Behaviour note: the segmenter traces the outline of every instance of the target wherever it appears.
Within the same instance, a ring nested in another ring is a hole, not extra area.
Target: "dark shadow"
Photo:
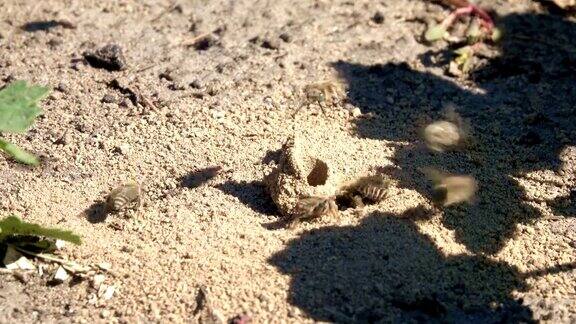
[[[549,202],[549,204],[556,213],[564,217],[576,217],[576,189],[573,189],[568,196],[559,197]]]
[[[106,207],[106,203],[103,201],[100,201],[93,203],[90,207],[85,210],[84,210],[83,214],[90,223],[100,223],[105,221],[108,216],[108,213]]]
[[[268,223],[261,224],[263,225],[261,226],[268,230],[278,230],[291,228],[290,227],[292,223],[291,220],[287,217],[282,217],[272,222]]]
[[[567,10],[563,9],[557,4],[553,1],[545,0],[533,0],[536,2],[540,4],[551,14],[566,17],[572,16],[576,13],[574,9]]]
[[[576,262],[571,262],[573,263],[568,263],[556,265],[549,268],[544,269],[540,270],[537,270],[526,273],[523,274],[523,278],[531,278],[544,276],[549,275],[559,274],[560,273],[572,271],[576,269]]]
[[[264,183],[258,181],[246,182],[228,181],[215,187],[227,194],[231,195],[239,199],[244,204],[248,206],[256,212],[266,215],[276,215],[277,210],[269,195],[267,194]]]
[[[182,187],[191,189],[196,188],[200,186],[214,178],[222,171],[222,166],[212,166],[214,167],[209,167],[202,169],[194,171],[184,176],[179,179],[181,188]]]
[[[521,291],[527,287],[515,267],[480,256],[465,256],[445,257],[428,237],[420,233],[411,220],[398,218],[406,215],[375,213],[365,218],[359,226],[331,227],[308,231],[290,242],[285,250],[271,257],[269,261],[283,273],[291,276],[289,302],[302,310],[314,320],[342,323],[414,323],[502,323],[533,322],[531,311],[511,296],[514,289]]]
[[[418,169],[422,167],[434,167],[449,173],[473,175],[480,185],[476,204],[446,208],[443,220],[445,226],[455,231],[459,241],[475,252],[496,253],[515,233],[516,223],[528,223],[542,216],[540,212],[529,205],[523,190],[512,177],[523,177],[526,173],[538,170],[558,170],[561,165],[559,153],[567,146],[576,144],[576,31],[576,25],[555,16],[531,14],[514,14],[498,18],[498,23],[506,32],[496,55],[479,57],[479,66],[469,78],[484,92],[468,90],[458,85],[457,80],[424,71],[413,70],[405,63],[366,65],[340,61],[332,65],[348,84],[348,101],[361,109],[365,116],[354,121],[358,137],[411,143],[397,148],[393,159],[400,172],[395,173],[402,187],[416,190],[430,198],[431,186]],[[473,130],[474,145],[462,151],[433,154],[422,145],[419,134],[423,126],[443,118],[442,110],[451,102],[461,116],[468,120]],[[425,64],[429,56],[434,54],[428,51],[422,58]],[[442,50],[439,55],[446,56],[446,50]]]
[[[279,163],[282,152],[281,148],[277,150],[268,150],[265,155],[262,159],[261,162],[264,164],[269,164],[274,163],[278,164]]]
[[[37,21],[25,23],[25,24],[21,26],[21,29],[27,32],[47,31],[51,29],[56,27],[61,26],[61,23],[55,20],[49,20],[47,21]]]

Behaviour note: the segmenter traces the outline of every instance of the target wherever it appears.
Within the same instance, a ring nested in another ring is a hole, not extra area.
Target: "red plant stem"
[[[441,24],[446,28],[452,25],[457,18],[468,15],[474,15],[479,17],[481,25],[489,32],[491,32],[494,26],[493,20],[491,18],[484,10],[480,8],[475,5],[470,4],[463,7],[459,7],[450,14]]]
[[[492,19],[488,13],[484,10],[474,5],[471,5],[474,14],[480,18],[481,22],[485,28],[489,31],[491,31],[494,26],[494,23]]]
[[[442,24],[445,28],[447,28],[453,24],[456,19],[462,16],[468,15],[473,13],[473,9],[470,6],[466,7],[459,8],[453,11],[449,16],[445,18]]]
[[[470,3],[466,0],[442,0],[445,4],[450,5],[457,7],[466,7],[470,5]]]

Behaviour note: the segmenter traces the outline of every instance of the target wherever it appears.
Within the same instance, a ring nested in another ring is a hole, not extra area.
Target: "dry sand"
[[[83,246],[68,246],[61,254],[83,264],[109,262],[115,275],[105,278],[118,289],[109,301],[96,300],[88,282],[48,286],[45,278],[32,275],[25,285],[7,275],[0,276],[0,322],[193,322],[199,287],[206,286],[213,307],[228,319],[245,312],[257,323],[358,322],[464,322],[576,322],[576,222],[575,215],[576,161],[576,25],[571,18],[548,14],[542,4],[526,0],[480,2],[496,11],[507,34],[501,46],[480,58],[476,72],[465,80],[447,76],[446,43],[429,46],[420,40],[428,22],[443,18],[449,10],[431,2],[411,0],[385,1],[179,1],[179,7],[162,0],[44,1],[9,0],[0,2],[0,78],[3,84],[19,78],[56,88],[42,104],[44,115],[26,135],[4,135],[10,140],[42,156],[42,166],[30,170],[0,156],[0,214],[17,214],[27,221],[74,230],[84,238]],[[303,139],[305,150],[328,164],[330,182],[337,184],[371,172],[385,172],[394,182],[387,200],[360,210],[344,210],[339,217],[300,223],[293,229],[274,228],[281,216],[264,187],[263,178],[277,166],[282,144],[295,133]],[[422,126],[442,117],[441,111],[450,103],[470,122],[475,142],[465,150],[437,153],[428,151],[418,136]],[[419,169],[433,166],[450,173],[472,175],[478,182],[478,196],[474,204],[437,208],[431,204],[431,187]],[[101,215],[103,197],[116,185],[135,179],[144,183],[146,194],[142,209],[127,215]],[[123,48],[127,69],[120,71],[99,70],[83,62],[82,52],[114,42]],[[302,89],[309,84],[329,80],[342,81],[344,98],[328,105],[303,105]],[[55,23],[66,19],[76,26]]]

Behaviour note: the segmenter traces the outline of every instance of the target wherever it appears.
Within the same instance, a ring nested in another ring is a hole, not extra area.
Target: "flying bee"
[[[460,130],[457,125],[451,122],[447,121],[438,121],[428,125],[424,130],[423,136],[427,146],[433,151],[442,152],[448,150],[449,148],[457,146],[462,140],[462,135]]]
[[[309,84],[304,87],[304,92],[306,99],[310,102],[324,103],[331,104],[339,99],[341,90],[339,85],[335,82],[331,81],[326,81],[324,82]]]
[[[464,202],[470,203],[474,201],[476,192],[478,188],[477,182],[473,177],[464,175],[451,175],[441,171],[431,168],[422,168],[421,171],[433,182],[433,191],[432,198],[434,202],[445,207],[448,206]]]
[[[335,201],[333,197],[328,197],[306,196],[307,197],[300,198],[292,211],[290,222],[292,226],[297,220],[319,218],[326,215],[337,216],[338,214],[338,208]]]
[[[448,106],[444,111],[445,120],[436,121],[426,126],[422,133],[425,142],[429,149],[438,152],[442,152],[461,147],[466,146],[471,144],[471,128],[469,122],[465,120],[456,112],[456,108],[452,106]]]
[[[117,212],[128,207],[130,205],[135,204],[135,209],[137,209],[141,206],[142,198],[142,192],[140,184],[133,182],[129,182],[131,183],[124,184],[112,190],[107,197],[106,206],[107,210]]]

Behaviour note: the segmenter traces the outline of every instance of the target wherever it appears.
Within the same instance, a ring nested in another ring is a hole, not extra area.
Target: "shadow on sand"
[[[576,48],[569,46],[576,43],[576,30],[574,24],[549,15],[514,14],[500,18],[499,23],[508,32],[501,45],[501,55],[486,61],[471,77],[485,93],[473,92],[462,88],[450,79],[425,72],[414,71],[406,64],[364,65],[341,61],[332,64],[348,84],[348,100],[372,116],[356,120],[356,133],[361,137],[414,143],[397,149],[394,158],[397,166],[403,170],[401,185],[429,195],[419,168],[433,166],[448,172],[473,175],[479,182],[479,199],[476,205],[446,209],[444,219],[445,226],[456,231],[458,240],[474,252],[497,253],[513,235],[516,224],[529,222],[541,216],[539,212],[528,204],[525,193],[514,178],[536,170],[558,170],[563,166],[558,154],[568,146],[576,144]],[[466,151],[434,154],[424,148],[419,141],[419,131],[425,124],[442,118],[442,110],[449,104],[456,105],[458,113],[471,124],[476,145]],[[552,35],[562,38],[563,42],[551,44],[547,40]],[[445,53],[425,53],[423,59],[432,55],[445,55]],[[529,41],[526,37],[544,41],[540,42]]]
[[[531,312],[511,297],[511,291],[524,289],[524,285],[515,268],[503,263],[498,263],[481,256],[468,256],[444,257],[430,239],[418,232],[412,220],[400,219],[397,215],[376,213],[367,217],[358,227],[328,227],[307,232],[289,243],[289,247],[271,258],[270,262],[284,273],[292,276],[289,302],[307,312],[315,320],[344,323],[407,322],[479,322],[483,323],[531,321]]]
[[[270,258],[269,262],[291,277],[289,301],[315,320],[345,323],[410,322],[507,323],[534,322],[531,311],[511,295],[526,288],[525,279],[514,266],[492,260],[485,255],[496,253],[514,236],[517,224],[531,222],[541,217],[541,213],[530,205],[525,192],[515,179],[537,170],[560,171],[564,166],[559,153],[576,142],[576,107],[576,38],[575,25],[556,16],[529,14],[514,14],[497,19],[507,32],[497,58],[483,58],[484,64],[470,78],[483,90],[474,92],[460,87],[449,78],[411,69],[407,64],[382,64],[369,66],[341,61],[332,64],[348,85],[348,101],[361,109],[365,116],[356,120],[356,132],[359,137],[410,143],[395,150],[395,167],[386,171],[397,179],[402,187],[414,189],[429,197],[430,189],[419,170],[422,166],[435,167],[448,172],[473,175],[480,183],[477,204],[444,209],[443,226],[455,231],[456,239],[475,254],[446,257],[429,237],[419,232],[413,220],[400,215],[378,212],[371,214],[358,226],[330,227],[306,232],[289,243],[287,248]],[[442,117],[442,110],[449,103],[454,104],[462,117],[468,119],[474,131],[476,145],[466,151],[432,154],[421,145],[418,134],[420,127]],[[549,202],[550,208],[557,211],[571,211],[573,194]],[[430,52],[422,55],[423,64],[430,56],[447,54]],[[551,273],[565,270],[559,265]]]

